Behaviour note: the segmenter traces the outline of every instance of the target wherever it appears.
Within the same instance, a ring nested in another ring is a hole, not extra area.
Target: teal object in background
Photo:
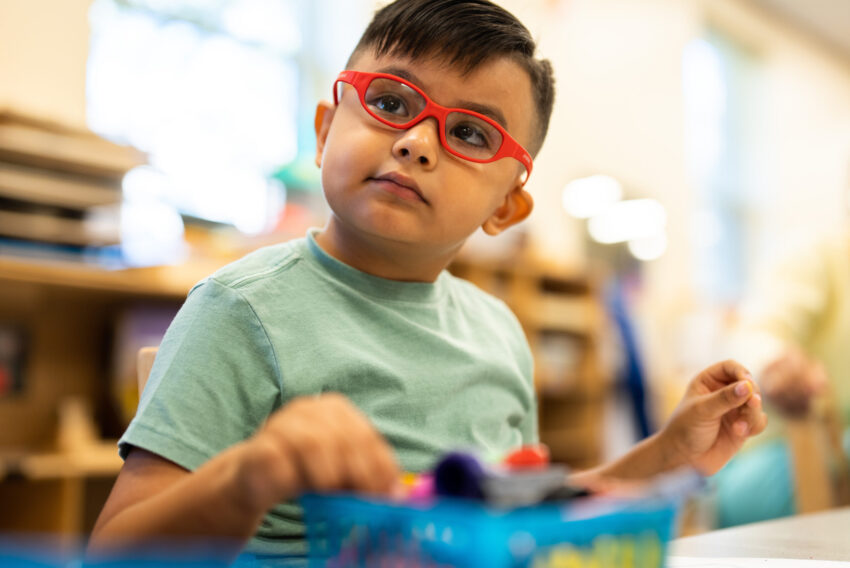
[[[797,513],[795,497],[792,457],[788,446],[784,439],[775,439],[754,446],[738,454],[713,478],[712,483],[715,490],[716,528],[724,528],[793,515]],[[850,427],[844,431],[844,451],[850,460]]]
[[[714,478],[712,482],[716,490],[716,503],[717,529],[793,515],[796,511],[790,451],[784,440],[775,440],[758,445],[739,454],[724,467]]]

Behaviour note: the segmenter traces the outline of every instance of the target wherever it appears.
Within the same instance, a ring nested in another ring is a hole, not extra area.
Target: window
[[[332,77],[340,70],[370,15],[371,3],[361,0],[330,5],[330,0],[303,2],[295,0],[95,0],[90,10],[91,40],[87,82],[87,113],[90,129],[116,142],[129,144],[149,154],[149,165],[129,173],[124,184],[125,202],[169,207],[173,212],[231,224],[248,234],[262,231],[274,222],[286,195],[270,174],[284,166],[313,158],[314,146],[312,123],[315,101],[329,96]]]
[[[696,252],[694,268],[697,288],[707,300],[729,305],[739,299],[747,282],[748,238],[747,225],[755,191],[750,164],[752,151],[751,134],[754,129],[752,106],[755,102],[754,87],[756,62],[750,54],[728,38],[718,33],[709,33],[703,38],[693,40],[685,50],[683,71],[687,159],[696,190],[696,206],[693,233]]]

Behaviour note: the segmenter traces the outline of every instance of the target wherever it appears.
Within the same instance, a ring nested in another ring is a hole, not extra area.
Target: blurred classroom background
[[[328,214],[314,163],[313,113],[317,100],[330,98],[332,84],[377,4],[371,0],[0,0],[0,530],[78,538],[89,530],[120,466],[114,443],[131,417],[137,400],[135,354],[142,346],[155,345],[193,282],[258,246],[302,236],[308,226],[322,226]],[[758,280],[784,253],[846,228],[850,209],[850,2],[829,0],[502,0],[538,38],[540,55],[553,61],[558,91],[549,134],[528,185],[537,205],[529,220],[496,239],[475,235],[451,270],[504,298],[519,315],[535,352],[542,436],[557,459],[579,469],[611,458],[664,423],[694,372],[734,352],[728,341]],[[688,531],[713,529],[710,502],[695,513]],[[813,509],[842,504],[839,490],[812,497]],[[824,422],[819,420],[802,439],[810,452]],[[822,469],[837,488],[841,469],[830,462]],[[833,447],[826,443],[804,462],[818,461]]]

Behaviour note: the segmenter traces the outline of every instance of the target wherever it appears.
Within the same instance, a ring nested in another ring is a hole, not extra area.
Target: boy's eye
[[[378,78],[371,81],[364,95],[364,100],[370,112],[381,118],[397,124],[403,124],[408,122],[424,109],[426,102],[422,96],[408,86],[392,79]]]
[[[488,148],[491,144],[485,131],[470,124],[458,124],[453,127],[449,133],[453,137],[458,139],[465,144],[481,148]]]
[[[392,94],[384,94],[372,97],[366,101],[373,109],[381,114],[387,114],[397,116],[406,116],[408,113],[404,100],[399,96]]]

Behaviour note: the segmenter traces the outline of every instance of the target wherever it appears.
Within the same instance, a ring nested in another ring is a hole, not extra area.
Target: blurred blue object
[[[219,542],[211,540],[171,542],[150,545],[122,556],[99,560],[84,559],[84,543],[53,535],[37,535],[8,534],[0,536],[0,567],[5,568],[203,568],[223,565],[216,553]]]
[[[625,390],[632,407],[638,439],[644,439],[653,433],[655,429],[651,423],[647,405],[645,372],[636,335],[627,303],[625,285],[622,278],[615,278],[607,289],[606,300],[607,308],[621,338],[625,362],[618,386]]]
[[[788,516],[795,514],[796,510],[790,451],[784,440],[773,440],[752,447],[734,457],[723,469],[711,479],[716,491],[716,518],[717,528],[723,528]]]
[[[466,499],[442,498],[429,505],[409,505],[342,495],[309,495],[302,498],[308,537],[310,566],[417,566],[446,565],[461,567],[513,568],[551,565],[559,559],[572,558],[576,566],[624,566],[630,561],[633,565],[648,568],[663,568],[667,543],[672,536],[675,507],[671,501],[660,499],[622,501],[590,498],[571,501],[567,504],[554,503],[506,510],[493,508],[479,502]]]
[[[63,568],[71,564],[71,560],[79,556],[79,547],[60,542],[56,537],[9,534],[0,536],[0,565],[4,568]]]

